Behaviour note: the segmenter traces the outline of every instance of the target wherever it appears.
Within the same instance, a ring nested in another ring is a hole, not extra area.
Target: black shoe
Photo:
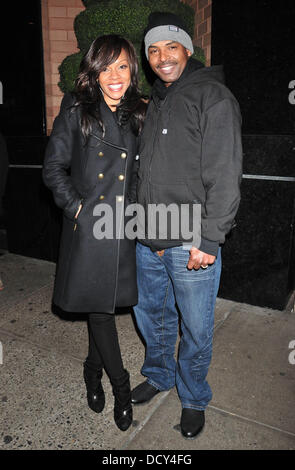
[[[202,430],[204,426],[205,422],[205,412],[202,410],[198,410],[187,408],[183,408],[182,411],[180,426],[182,435],[186,438],[192,439],[196,437]]]
[[[101,381],[102,375],[102,369],[95,371],[89,368],[85,361],[84,366],[83,374],[87,392],[87,400],[89,408],[95,412],[100,413],[104,409],[105,403],[105,396],[104,391],[102,387]]]
[[[136,405],[141,404],[147,403],[148,402],[156,395],[161,391],[146,381],[136,386],[132,392],[131,399],[132,404]]]
[[[119,377],[111,379],[112,386],[115,399],[114,410],[114,420],[117,426],[121,431],[125,431],[129,428],[132,423],[133,417],[133,412],[131,402],[131,391],[129,377],[129,373],[125,370],[123,374]]]

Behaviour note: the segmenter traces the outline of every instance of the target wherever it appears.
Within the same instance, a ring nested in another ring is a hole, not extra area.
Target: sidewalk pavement
[[[82,365],[87,353],[87,325],[84,319],[65,319],[51,312],[51,301],[55,269],[55,264],[4,252],[0,258],[0,274],[5,288],[0,294],[0,449],[5,450],[157,450],[295,450],[295,343],[295,312],[279,311],[247,305],[221,299],[217,299],[213,357],[208,379],[213,391],[213,398],[206,412],[206,426],[196,440],[184,440],[179,430],[181,408],[175,389],[158,394],[150,404],[134,407],[134,423],[125,433],[118,430],[113,421],[113,396],[108,378],[104,374],[103,383],[106,393],[106,407],[99,416],[88,408],[82,373]],[[131,312],[117,317],[119,336],[125,367],[130,371],[132,388],[143,380],[140,370],[144,357],[144,347],[137,333]]]

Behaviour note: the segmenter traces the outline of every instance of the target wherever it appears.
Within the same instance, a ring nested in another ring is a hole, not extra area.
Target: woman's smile
[[[126,51],[122,49],[121,53],[115,61],[107,66],[99,75],[98,80],[105,101],[110,108],[114,110],[115,106],[119,104],[126,91],[130,85],[131,81],[131,75],[130,68]]]
[[[118,83],[120,84],[109,84],[108,86],[111,90],[116,92],[117,90],[117,92],[121,91],[122,87],[123,87],[123,83]]]

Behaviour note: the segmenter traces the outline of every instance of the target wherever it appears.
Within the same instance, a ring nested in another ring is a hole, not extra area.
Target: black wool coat
[[[46,151],[43,169],[44,184],[52,190],[56,204],[63,210],[63,225],[53,298],[53,302],[64,310],[74,312],[97,312],[114,313],[116,307],[130,306],[137,303],[135,241],[118,236],[118,226],[125,223],[124,210],[127,204],[134,202],[135,196],[137,139],[128,127],[120,128],[114,115],[102,99],[101,114],[105,127],[104,136],[98,125],[94,126],[86,145],[81,129],[79,108],[73,108],[74,98],[69,93],[63,97],[60,112],[54,122],[53,128]],[[114,217],[112,235],[110,231],[111,226],[108,218],[108,237],[99,239],[94,235],[96,224],[107,213],[102,211],[100,215],[101,204],[106,204],[113,209]],[[82,209],[77,219],[74,218],[81,202]]]

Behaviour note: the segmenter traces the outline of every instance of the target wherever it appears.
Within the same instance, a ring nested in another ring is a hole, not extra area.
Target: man
[[[192,41],[181,19],[171,13],[152,13],[145,34],[145,51],[151,68],[159,78],[155,82],[142,136],[139,157],[138,204],[144,207],[146,212],[154,204],[175,204],[179,207],[183,204],[198,204],[201,208],[201,235],[199,244],[186,249],[184,237],[175,238],[168,229],[166,239],[159,235],[159,227],[149,227],[160,220],[146,215],[145,235],[137,244],[137,258],[139,301],[134,310],[138,326],[146,342],[146,356],[141,372],[147,379],[132,391],[132,401],[134,405],[148,402],[159,392],[170,389],[176,385],[182,408],[180,424],[182,435],[187,438],[194,438],[202,429],[205,422],[205,409],[212,396],[210,387],[206,380],[212,352],[215,300],[218,292],[221,267],[221,245],[233,224],[240,200],[239,188],[242,170],[241,123],[239,107],[234,97],[222,82],[222,71],[220,67],[206,67],[191,57],[193,50]],[[181,334],[177,363],[174,356],[180,316]],[[157,233],[156,237],[151,237],[149,233]]]

